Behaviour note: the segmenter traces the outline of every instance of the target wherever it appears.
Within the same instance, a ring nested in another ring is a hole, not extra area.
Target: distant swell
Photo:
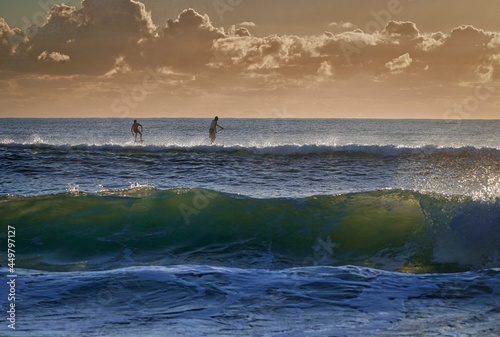
[[[448,197],[401,190],[390,190],[304,198],[256,199],[204,190],[156,190],[149,188],[138,188],[126,191],[95,194],[73,193],[34,197],[5,197],[0,199],[0,218],[4,224],[14,226],[18,232],[18,267],[46,270],[98,270],[146,263],[164,265],[192,263],[239,267],[272,268],[314,265],[355,265],[410,272],[438,272],[499,267],[500,227],[500,204],[498,200],[486,203],[463,197]],[[7,263],[3,253],[1,264]]]
[[[300,145],[294,144],[267,146],[251,146],[235,145],[231,146],[217,145],[212,146],[206,145],[192,145],[172,144],[162,145],[158,144],[150,145],[143,145],[131,143],[123,144],[80,144],[76,145],[62,144],[58,145],[41,142],[17,143],[11,140],[4,140],[0,142],[0,147],[7,149],[33,149],[51,151],[109,151],[118,152],[123,151],[163,153],[175,152],[212,153],[219,152],[234,153],[244,153],[256,155],[300,155],[298,156],[329,154],[334,155],[347,155],[351,154],[359,155],[394,156],[415,155],[480,156],[492,156],[500,159],[500,149],[496,148],[466,146],[462,147],[439,147],[430,145],[418,147],[410,147],[395,145],[358,145],[354,144],[344,145],[336,145],[308,144]]]

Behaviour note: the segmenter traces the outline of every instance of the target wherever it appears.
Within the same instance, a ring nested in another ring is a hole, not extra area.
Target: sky
[[[500,119],[500,2],[496,0],[186,0],[67,0],[0,0],[0,117],[118,117],[123,118],[182,117],[313,118],[389,118]]]

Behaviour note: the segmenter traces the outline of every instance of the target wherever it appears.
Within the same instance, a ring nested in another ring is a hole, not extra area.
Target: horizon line
[[[299,117],[218,117],[225,119],[280,119],[284,120],[299,119],[326,119],[349,120],[424,120],[447,121],[465,121],[488,120],[498,121],[500,118],[429,118],[407,117],[396,118],[386,117],[377,118],[375,117],[367,117],[369,118],[361,117],[303,117],[297,116]],[[134,117],[0,117],[0,119],[209,119],[214,117],[139,117]]]

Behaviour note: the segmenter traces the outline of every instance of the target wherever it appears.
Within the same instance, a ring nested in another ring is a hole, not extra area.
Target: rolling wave
[[[134,265],[210,264],[231,267],[268,268],[320,265],[353,265],[415,273],[421,273],[472,270],[499,267],[500,239],[500,200],[487,203],[464,197],[455,197],[401,190],[384,190],[348,194],[290,198],[259,199],[198,189],[159,190],[143,187],[123,191],[105,192],[97,194],[71,193],[33,197],[4,197],[0,199],[0,218],[3,224],[16,227],[19,257],[18,267],[52,271],[113,269]]]
[[[123,144],[79,144],[75,145],[65,144],[52,144],[44,142],[32,142],[18,143],[11,140],[0,141],[0,147],[7,149],[32,149],[52,151],[94,151],[131,152],[174,153],[178,152],[209,153],[223,152],[228,153],[239,153],[257,155],[281,155],[285,156],[296,155],[300,156],[330,154],[335,155],[362,155],[391,156],[420,155],[429,156],[433,155],[456,156],[483,156],[500,158],[500,149],[496,148],[467,146],[459,147],[442,147],[431,145],[413,147],[397,145],[359,145],[355,144],[341,145],[307,144],[300,145],[294,144],[263,146],[225,145],[211,145],[161,144],[147,145],[130,142]]]

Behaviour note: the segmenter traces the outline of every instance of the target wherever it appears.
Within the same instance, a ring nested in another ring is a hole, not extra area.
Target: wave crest
[[[301,145],[295,144],[289,144],[269,146],[252,146],[234,145],[230,146],[220,145],[190,145],[172,144],[162,145],[156,144],[152,145],[136,144],[130,142],[125,144],[83,144],[73,145],[65,144],[59,145],[36,141],[24,143],[16,143],[9,139],[5,139],[0,142],[1,146],[9,148],[32,148],[59,151],[111,151],[115,152],[124,151],[149,152],[184,152],[205,153],[224,152],[229,153],[236,152],[257,155],[281,155],[285,156],[296,155],[302,156],[309,155],[321,155],[325,154],[338,155],[349,154],[385,156],[421,155],[428,156],[436,155],[459,156],[492,156],[500,159],[500,149],[495,148],[466,146],[462,147],[440,147],[431,145],[411,147],[396,145],[358,145],[354,144],[340,145],[306,144]]]
[[[0,218],[24,234],[20,238],[20,266],[38,269],[65,269],[79,268],[102,269],[145,263],[175,264],[198,263],[215,265],[272,268],[311,265],[354,265],[410,272],[440,272],[499,267],[500,225],[500,200],[488,203],[476,201],[469,198],[426,194],[401,190],[385,190],[338,195],[316,196],[306,198],[258,199],[199,189],[181,189],[162,191],[142,187],[124,191],[95,194],[73,193],[35,197],[5,197],[1,199]]]

